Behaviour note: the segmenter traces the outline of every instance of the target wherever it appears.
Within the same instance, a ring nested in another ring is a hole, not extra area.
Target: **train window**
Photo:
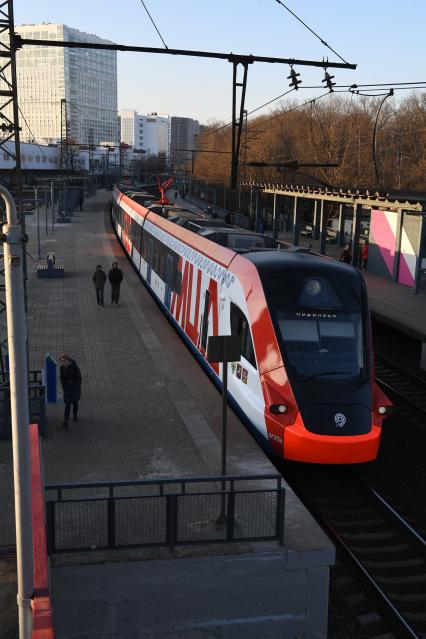
[[[142,239],[141,250],[141,254],[144,260],[147,260],[148,252],[148,234],[146,231],[142,230]]]
[[[242,356],[255,368],[257,367],[250,329],[248,322],[245,316],[239,308],[235,304],[231,303],[231,335],[241,335]]]
[[[282,346],[286,354],[287,363],[301,379],[308,377],[317,378],[338,379],[359,378],[364,365],[364,355],[362,321],[362,313],[304,313],[302,318],[300,313],[278,312],[277,317]]]
[[[207,342],[208,326],[208,317],[210,306],[210,292],[206,289],[205,297],[205,301],[203,317],[202,321],[201,342],[200,341],[201,348],[206,349]]]
[[[181,293],[182,278],[182,274],[181,272],[177,270],[176,273],[174,285],[174,289],[177,294],[180,295]]]
[[[178,270],[179,266],[179,256],[173,252],[173,290],[179,295],[181,291],[182,273]]]

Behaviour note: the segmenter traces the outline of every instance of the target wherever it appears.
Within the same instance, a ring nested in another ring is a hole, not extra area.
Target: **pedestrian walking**
[[[351,263],[352,256],[351,251],[350,245],[346,244],[344,249],[339,259],[339,261],[349,264]]]
[[[117,306],[118,306],[120,291],[120,286],[123,279],[123,274],[121,270],[118,266],[118,262],[114,262],[110,271],[109,270],[108,278],[111,285],[111,304]]]
[[[106,274],[102,269],[102,265],[97,265],[94,273],[92,277],[92,280],[94,284],[96,293],[97,303],[99,305],[104,306],[104,286],[107,278]]]
[[[62,428],[68,428],[71,406],[72,404],[73,412],[73,420],[78,421],[78,407],[81,396],[81,385],[82,379],[80,370],[75,360],[71,359],[68,354],[64,353],[59,357],[60,365],[60,378],[63,391],[63,399],[65,404],[64,419],[62,424]]]
[[[368,258],[368,254],[369,250],[368,240],[366,239],[361,251],[361,264],[360,268],[363,270],[367,269]]]

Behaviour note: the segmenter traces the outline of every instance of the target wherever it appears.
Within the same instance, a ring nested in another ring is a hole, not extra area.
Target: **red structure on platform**
[[[159,202],[162,205],[167,205],[171,203],[169,201],[165,194],[166,189],[170,187],[173,183],[175,178],[173,177],[168,178],[167,180],[162,183],[161,184],[160,179],[158,176],[157,179],[158,188],[160,192],[161,196]]]
[[[53,612],[50,595],[49,576],[46,537],[44,498],[44,489],[42,480],[40,447],[38,425],[33,423],[30,427],[30,449],[31,471],[32,497],[33,556],[34,570],[33,624],[32,639],[54,639]]]

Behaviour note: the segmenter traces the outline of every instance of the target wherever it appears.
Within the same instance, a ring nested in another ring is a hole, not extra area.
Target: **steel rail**
[[[397,623],[403,631],[405,636],[415,639],[423,639],[424,635],[416,631],[405,618],[384,590],[375,579],[373,574],[366,568],[351,548],[349,543],[345,541],[334,525],[329,521],[329,517],[322,513],[322,508],[315,503],[315,497],[309,495],[309,489],[305,488],[303,484],[305,477],[299,483],[296,475],[294,481],[283,472],[284,477],[292,487],[298,496],[318,522],[341,550],[348,556],[361,575],[369,584],[376,594],[378,598],[391,615],[393,624]],[[399,530],[403,529],[402,533],[409,543],[407,537],[411,536],[414,540],[416,547],[421,546],[421,553],[426,549],[426,541],[394,509],[386,500],[354,473],[350,475],[361,485],[363,491],[368,494],[370,500],[376,501],[380,510],[385,511],[388,517],[396,521],[395,526]]]
[[[368,486],[368,488],[375,497],[381,502],[382,506],[388,510],[400,523],[410,534],[414,536],[424,549],[426,549],[426,539],[417,532],[387,501],[387,500],[380,495],[376,490]]]
[[[406,377],[408,377],[425,386],[426,390],[426,378],[423,378],[411,371],[405,369],[398,364],[390,360],[384,356],[376,352],[375,355],[376,360],[383,363],[388,366],[395,369]]]
[[[321,514],[316,514],[317,519],[343,551],[349,556],[358,569],[366,579],[396,619],[398,623],[402,625],[408,636],[414,639],[423,639],[422,635],[418,634],[408,623],[395,606],[384,591],[378,584],[368,570],[365,568],[340,535],[327,520],[322,518]]]
[[[387,381],[376,375],[376,381],[383,389],[399,398],[404,403],[426,415],[426,408],[418,404],[412,399],[408,397],[391,385],[392,382]],[[426,395],[426,381],[412,373],[403,369],[397,365],[383,357],[376,354],[376,359],[380,364],[380,359],[383,363],[383,365],[398,372],[403,379],[413,380],[417,384],[424,387]]]

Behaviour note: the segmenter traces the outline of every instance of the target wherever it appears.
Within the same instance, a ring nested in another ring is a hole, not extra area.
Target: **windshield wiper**
[[[323,372],[315,373],[304,375],[302,375],[296,378],[296,381],[304,381],[308,380],[325,376],[336,375],[350,375],[351,373],[347,371],[325,371]]]

